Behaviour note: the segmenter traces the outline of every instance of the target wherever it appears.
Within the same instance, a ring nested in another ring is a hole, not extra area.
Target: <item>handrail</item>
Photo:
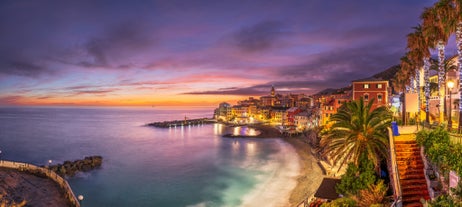
[[[395,142],[394,137],[392,131],[390,127],[387,128],[389,136],[390,152],[390,159],[392,171],[393,186],[394,194],[394,201],[391,206],[393,207],[396,206],[401,206],[402,193],[401,188],[398,167],[396,161],[396,157]]]
[[[32,164],[20,162],[8,161],[4,160],[0,160],[0,167],[3,167],[12,169],[16,169],[20,171],[28,170],[33,171],[39,171],[39,172],[44,174],[49,178],[55,182],[66,192],[66,196],[73,205],[75,207],[80,207],[80,204],[67,181],[53,171],[52,170],[37,166]]]

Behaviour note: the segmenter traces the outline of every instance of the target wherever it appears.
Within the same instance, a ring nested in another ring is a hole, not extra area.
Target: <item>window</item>
[[[381,89],[382,88],[382,84],[377,84],[377,88]]]
[[[382,94],[378,94],[377,97],[378,103],[382,103],[382,98],[383,98]]]
[[[367,89],[369,88],[369,84],[364,84],[364,88]]]
[[[364,101],[368,101],[369,97],[368,93],[367,95],[366,93],[364,96]]]

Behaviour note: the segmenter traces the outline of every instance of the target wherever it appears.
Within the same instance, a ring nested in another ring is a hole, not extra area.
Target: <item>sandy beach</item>
[[[12,169],[4,168],[0,168],[0,193],[5,194],[8,200],[13,200],[18,203],[25,199],[27,203],[26,206],[43,207],[61,207],[70,206],[70,205],[64,195],[64,193],[56,183],[50,179],[46,178],[39,177],[28,173],[22,172]]]
[[[266,125],[254,125],[248,126],[259,130],[261,133],[258,135],[252,137],[256,138],[280,138],[284,141],[290,144],[295,150],[299,157],[300,163],[300,174],[298,175],[296,180],[297,182],[295,187],[290,194],[289,200],[290,206],[296,206],[301,202],[308,197],[312,196],[316,191],[322,181],[324,176],[322,171],[318,164],[317,165],[318,160],[311,154],[311,146],[303,139],[307,139],[303,135],[292,137],[287,137],[281,138],[281,134],[275,127]],[[239,136],[243,138],[247,137]]]
[[[283,138],[283,140],[291,144],[295,149],[299,157],[300,161],[300,174],[297,179],[297,184],[291,193],[289,200],[291,206],[295,206],[304,200],[308,196],[310,196],[314,194],[322,181],[324,176],[322,171],[317,162],[316,158],[313,157],[310,151],[311,149],[310,145],[303,141],[301,137],[295,138],[292,137],[288,138]]]

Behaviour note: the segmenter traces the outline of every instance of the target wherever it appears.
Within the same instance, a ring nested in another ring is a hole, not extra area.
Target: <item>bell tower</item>
[[[271,92],[271,96],[274,97],[275,96],[275,92],[274,85],[272,85]]]

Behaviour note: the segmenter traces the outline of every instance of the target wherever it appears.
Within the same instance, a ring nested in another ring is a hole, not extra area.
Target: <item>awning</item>
[[[321,184],[315,194],[314,197],[324,199],[334,200],[338,198],[339,198],[339,194],[336,192],[335,187],[340,181],[340,179],[330,178],[324,178]]]

